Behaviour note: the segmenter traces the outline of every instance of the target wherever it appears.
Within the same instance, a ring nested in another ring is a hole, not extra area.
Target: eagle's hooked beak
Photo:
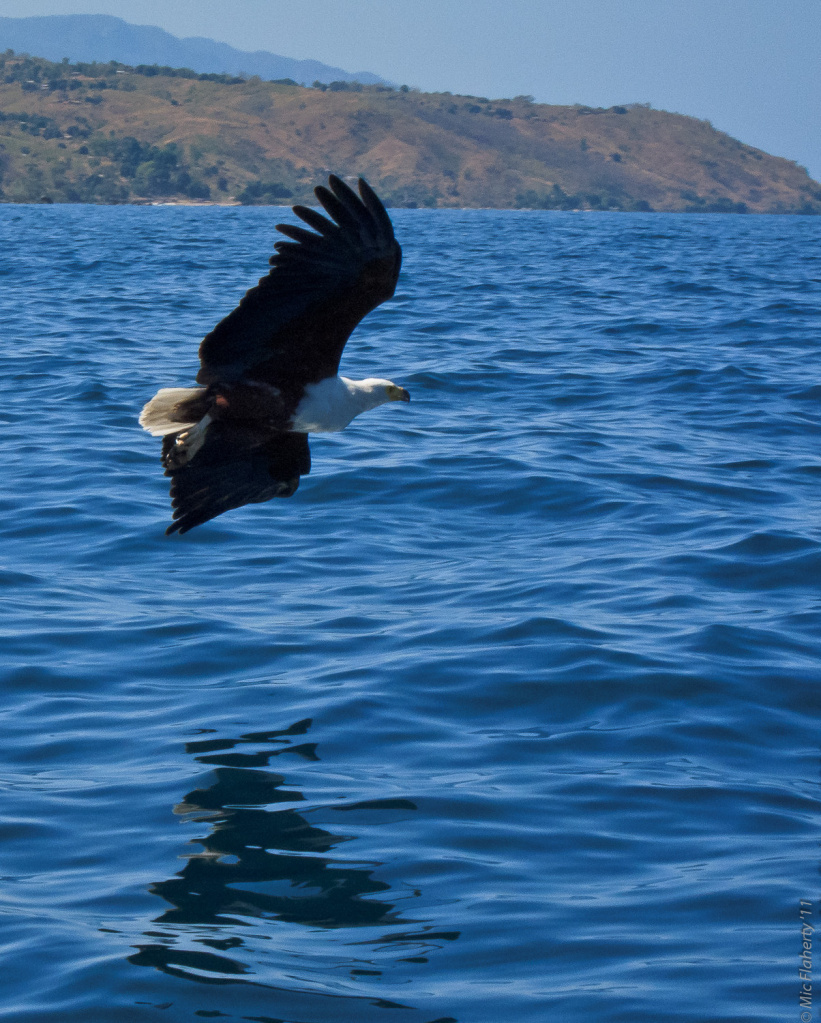
[[[401,401],[410,402],[410,393],[405,389],[396,385],[391,385],[387,390],[389,400],[394,401]]]

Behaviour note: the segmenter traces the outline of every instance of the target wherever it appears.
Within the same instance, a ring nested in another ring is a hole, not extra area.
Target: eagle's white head
[[[332,432],[342,430],[358,415],[391,401],[411,401],[407,390],[386,379],[373,378],[357,381],[336,375],[307,386],[304,397],[299,404],[290,426],[291,430],[303,432]]]
[[[386,379],[378,378],[370,378],[360,381],[353,381],[342,378],[348,387],[354,386],[356,394],[373,399],[371,403],[367,404],[366,410],[391,401],[410,401],[410,394],[406,389]]]

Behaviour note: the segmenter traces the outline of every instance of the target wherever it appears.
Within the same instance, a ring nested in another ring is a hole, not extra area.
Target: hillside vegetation
[[[715,130],[708,122],[639,105],[602,109],[535,104],[530,97],[498,100],[338,82],[313,88],[176,69],[116,64],[60,64],[8,52],[0,57],[0,200],[7,202],[45,201],[111,203],[165,201],[266,203],[279,204],[310,200],[312,187],[330,172],[366,176],[391,206],[593,209],[735,212],[821,213],[821,186],[795,163],[763,153]]]

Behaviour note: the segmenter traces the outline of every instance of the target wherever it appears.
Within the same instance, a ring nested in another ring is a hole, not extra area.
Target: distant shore
[[[653,109],[645,104],[599,108],[537,104],[528,95],[498,100],[345,82],[310,89],[292,82],[199,75],[189,70],[126,65],[56,63],[7,51],[0,58],[0,202],[171,203],[179,205],[288,205],[313,202],[313,188],[332,171],[353,178],[363,174],[392,208],[470,208],[650,212],[821,214],[821,187],[796,163],[767,154],[714,129],[709,122]]]

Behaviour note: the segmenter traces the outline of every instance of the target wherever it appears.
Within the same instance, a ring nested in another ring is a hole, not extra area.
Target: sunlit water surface
[[[603,1023],[764,1023],[798,1019],[799,899],[818,904],[817,812],[821,435],[821,218],[467,211],[395,211],[406,260],[396,298],[362,324],[344,357],[347,376],[387,375],[411,390],[413,402],[369,412],[340,435],[313,439],[314,470],[292,499],[236,510],[180,538],[163,537],[170,510],[156,442],[137,428],[138,410],[157,387],[192,382],[198,341],[264,271],[282,209],[0,207],[0,215],[3,659],[0,860],[1,1017],[20,1023],[147,1023],[211,1018],[296,1023]]]

